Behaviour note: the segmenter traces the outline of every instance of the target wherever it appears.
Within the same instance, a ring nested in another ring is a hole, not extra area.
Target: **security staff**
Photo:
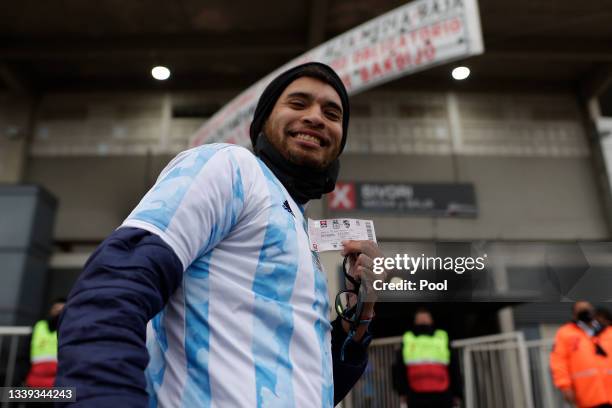
[[[30,357],[31,367],[25,381],[26,385],[32,387],[52,387],[56,378],[58,345],[57,334],[57,324],[59,316],[65,304],[65,299],[61,298],[54,301],[49,311],[47,319],[38,321],[33,327],[30,345]]]
[[[429,310],[420,307],[415,315],[413,328],[404,334],[401,351],[398,355],[397,361],[394,367],[394,387],[404,401],[407,401],[409,408],[449,408],[459,403],[458,381],[455,370],[451,370],[451,356],[447,331],[435,328],[433,318]]]
[[[581,408],[606,407],[612,407],[612,327],[602,327],[594,318],[594,307],[587,301],[578,301],[573,306],[573,320],[560,328],[556,334],[554,347],[550,357],[550,362],[554,384],[562,393],[565,400]]]

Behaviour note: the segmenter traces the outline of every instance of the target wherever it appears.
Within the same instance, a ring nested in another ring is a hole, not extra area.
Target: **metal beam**
[[[220,47],[213,47],[198,49],[181,48],[180,46],[164,48],[154,46],[150,48],[127,48],[118,46],[114,49],[95,48],[95,44],[92,48],[86,50],[82,49],[45,48],[11,49],[0,48],[3,60],[20,61],[73,61],[122,58],[120,59],[135,60],[148,59],[158,56],[164,57],[203,58],[221,58],[228,57],[245,58],[279,56],[291,57],[304,51],[304,45],[274,46],[237,47],[224,48]]]
[[[116,58],[135,60],[159,56],[164,57],[169,56],[214,58],[237,57],[241,58],[264,57],[292,57],[305,51],[303,37],[288,36],[281,33],[258,35],[248,34],[221,36],[177,36],[145,37],[128,37],[108,38],[99,40],[63,37],[44,40],[31,40],[19,41],[0,37],[0,60],[7,62],[14,61],[33,61],[56,60],[68,61]]]
[[[304,47],[303,40],[288,41],[284,43],[259,41],[241,41],[234,43],[225,41],[221,44],[210,40],[199,42],[147,41],[137,42],[118,39],[111,41],[85,41],[75,42],[69,39],[60,41],[13,44],[0,41],[0,59],[9,62],[34,61],[68,61],[110,59],[138,60],[151,58],[155,56],[191,58],[266,58],[270,57],[291,58],[323,42],[325,38],[325,30],[320,15],[309,20],[308,47]],[[612,46],[606,45],[599,46],[559,48],[544,44],[540,46],[503,46],[497,45],[486,47],[484,56],[497,58],[566,61],[597,63],[612,63]],[[318,3],[326,0],[312,0]]]
[[[588,75],[583,78],[580,82],[580,91],[585,101],[588,101],[595,97],[597,97],[607,89],[612,83],[612,63],[608,64],[604,64],[599,66]]]
[[[579,85],[575,93],[581,115],[581,119],[585,132],[587,142],[592,153],[591,160],[593,174],[602,202],[602,215],[607,224],[608,234],[612,234],[612,184],[609,178],[607,170],[608,165],[601,138],[596,122],[598,118],[589,108],[591,101],[585,95],[585,89]]]
[[[5,83],[10,92],[19,96],[26,97],[26,98],[31,96],[33,92],[32,87],[29,82],[12,67],[5,63],[0,62],[0,80]]]
[[[311,0],[311,5],[309,21],[308,50],[324,42],[326,31],[326,25],[328,10],[328,0]]]
[[[603,50],[599,51],[559,51],[546,49],[538,50],[501,50],[493,49],[491,50],[485,50],[486,55],[489,56],[499,58],[518,59],[539,60],[553,60],[561,62],[589,62],[593,63],[598,62],[612,62],[612,50],[607,51]]]
[[[230,91],[238,93],[242,89],[247,87],[263,77],[267,72],[251,70],[234,74],[211,73],[201,72],[198,76],[183,75],[185,76],[173,75],[169,81],[156,81],[148,75],[129,75],[117,77],[100,75],[83,77],[66,76],[50,78],[40,84],[40,90],[46,92],[74,91],[79,92],[112,91],[129,90],[134,91],[161,90],[165,91],[170,90],[176,91],[197,89]]]
[[[522,41],[501,43],[494,41],[485,44],[485,55],[489,56],[505,58],[568,61],[597,63],[598,62],[612,62],[612,46],[610,43],[596,40],[590,41],[578,41],[575,39],[566,39],[560,40],[540,38],[526,38]]]

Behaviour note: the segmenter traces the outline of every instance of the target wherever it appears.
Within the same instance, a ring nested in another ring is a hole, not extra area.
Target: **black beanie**
[[[348,96],[347,92],[341,80],[334,70],[327,65],[316,62],[310,62],[295,67],[286,71],[278,76],[266,87],[258,101],[250,127],[250,136],[253,147],[257,146],[257,138],[261,131],[265,122],[271,113],[276,102],[287,86],[297,79],[304,76],[318,79],[328,84],[334,88],[340,97],[343,111],[342,128],[342,137],[339,154],[343,151],[346,142],[350,112]]]

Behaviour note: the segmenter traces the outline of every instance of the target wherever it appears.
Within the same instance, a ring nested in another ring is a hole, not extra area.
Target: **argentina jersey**
[[[184,267],[182,282],[163,310],[150,321],[147,327],[147,346],[150,358],[146,372],[150,407],[333,407],[333,389],[330,322],[326,278],[309,246],[302,208],[296,204],[279,181],[263,163],[245,148],[226,144],[213,144],[198,147],[181,153],[163,170],[155,184],[121,226],[141,228],[158,235],[173,249]]]

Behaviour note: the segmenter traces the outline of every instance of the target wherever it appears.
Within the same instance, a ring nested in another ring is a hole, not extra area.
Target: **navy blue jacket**
[[[148,405],[148,397],[144,372],[149,359],[145,344],[146,326],[150,319],[160,312],[181,281],[183,268],[174,251],[157,236],[147,231],[135,228],[122,228],[117,230],[104,241],[91,256],[71,292],[59,323],[59,362],[56,386],[65,387],[76,387],[77,403],[73,406],[86,407],[144,407]],[[342,400],[363,373],[367,364],[367,345],[371,336],[366,336],[361,343],[347,342],[344,362],[340,361],[340,351],[346,335],[338,319],[332,323],[332,348],[335,404]]]

